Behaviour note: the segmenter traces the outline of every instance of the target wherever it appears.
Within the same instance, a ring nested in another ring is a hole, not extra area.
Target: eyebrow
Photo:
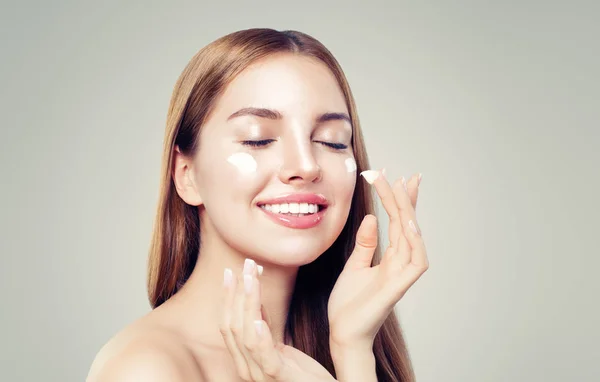
[[[283,118],[282,114],[279,111],[270,109],[262,108],[249,107],[247,108],[243,108],[237,111],[230,115],[227,119],[228,121],[234,118],[242,116],[254,116],[274,120],[279,120]],[[345,113],[332,112],[328,112],[320,115],[316,120],[317,123],[323,123],[328,121],[337,120],[342,120],[352,124],[350,117]]]

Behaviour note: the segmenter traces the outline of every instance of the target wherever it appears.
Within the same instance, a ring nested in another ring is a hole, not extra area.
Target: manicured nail
[[[263,266],[259,265],[257,265],[257,269],[259,277],[261,274],[262,276],[263,270]]]
[[[379,175],[379,171],[373,170],[367,170],[360,173],[369,184],[371,184],[377,179]]]
[[[225,268],[224,273],[224,285],[225,287],[229,287],[231,285],[233,274],[232,275],[232,270],[229,268]]]
[[[403,177],[401,177],[401,180],[404,187],[405,191],[407,191],[407,183],[405,178]]]
[[[256,265],[255,262],[251,259],[245,259],[243,271],[243,274],[247,275],[251,275],[255,265]]]
[[[251,293],[252,289],[252,276],[247,274],[244,274],[244,285],[245,291],[247,294]]]
[[[419,231],[416,226],[414,222],[412,221],[414,220],[410,220],[409,223],[409,225],[411,229],[415,234],[419,234]]]
[[[419,173],[418,176],[418,185],[420,185],[422,177],[422,173]]]
[[[262,321],[260,320],[255,320],[254,323],[255,329],[258,336],[261,337],[262,335],[263,328]]]
[[[381,173],[382,177],[384,177],[385,179],[386,174],[386,170],[384,167],[381,171]]]

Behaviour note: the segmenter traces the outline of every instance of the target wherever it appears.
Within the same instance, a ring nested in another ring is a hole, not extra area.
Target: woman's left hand
[[[373,184],[389,217],[389,244],[379,265],[371,266],[373,255],[377,246],[377,219],[372,215],[367,215],[362,222],[357,234],[355,249],[349,258],[332,291],[328,304],[328,314],[330,329],[330,342],[341,347],[358,347],[370,350],[376,334],[397,303],[429,266],[425,246],[417,224],[415,212],[420,176],[413,176],[408,183],[402,177],[392,187],[380,172],[368,171],[364,176],[366,180]]]

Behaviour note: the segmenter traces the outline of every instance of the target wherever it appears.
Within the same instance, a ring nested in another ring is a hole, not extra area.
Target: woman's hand
[[[315,360],[297,349],[282,343],[275,345],[268,324],[263,318],[263,309],[260,299],[259,271],[256,264],[253,260],[247,259],[244,266],[243,274],[238,277],[229,269],[225,269],[224,279],[225,289],[225,305],[220,330],[229,351],[235,363],[240,377],[246,381],[268,381],[303,382],[307,381],[322,382],[336,381],[325,368]]]
[[[328,315],[330,327],[330,342],[333,348],[354,348],[370,351],[376,334],[397,303],[416,280],[427,270],[429,266],[426,251],[416,219],[415,212],[420,176],[413,176],[407,184],[403,177],[391,187],[387,180],[377,171],[367,171],[362,174],[368,182],[373,184],[389,217],[389,245],[383,255],[381,263],[375,266],[371,266],[373,255],[377,245],[377,219],[371,215],[365,217],[357,233],[355,249],[346,264],[333,289],[328,303]]]

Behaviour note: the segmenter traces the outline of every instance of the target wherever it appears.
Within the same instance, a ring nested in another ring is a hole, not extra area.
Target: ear
[[[181,152],[178,146],[175,146],[173,153],[172,176],[176,190],[181,199],[188,204],[194,206],[198,206],[202,204],[202,200],[200,195],[192,169],[192,159]]]

